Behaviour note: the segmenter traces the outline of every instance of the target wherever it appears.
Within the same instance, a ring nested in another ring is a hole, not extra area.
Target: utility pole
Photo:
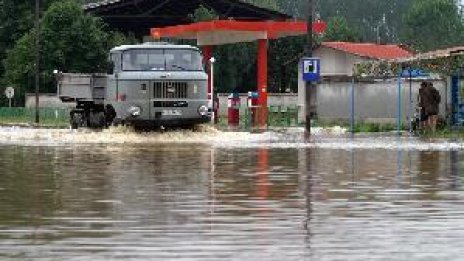
[[[35,123],[39,125],[39,94],[40,74],[39,76],[40,70],[39,66],[40,58],[40,20],[39,22],[40,16],[39,12],[40,10],[40,0],[35,0]]]
[[[312,57],[313,41],[313,22],[314,8],[314,4],[313,0],[308,0],[307,15],[307,44],[305,52],[305,57]],[[313,83],[310,81],[306,81],[305,86],[305,129],[307,134],[311,134],[311,96],[313,87]]]

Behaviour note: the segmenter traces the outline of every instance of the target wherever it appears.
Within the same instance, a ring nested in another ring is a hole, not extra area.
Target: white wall
[[[320,47],[313,52],[313,56],[321,59],[321,75],[345,75],[346,73],[347,62],[345,53],[328,48],[324,47]]]
[[[65,103],[61,102],[61,101],[56,94],[40,94],[39,97],[39,107],[60,108],[67,108],[74,107],[76,103]],[[25,107],[28,108],[34,108],[35,106],[35,95],[33,94],[26,94]]]
[[[321,76],[334,76],[339,75],[348,76],[352,76],[353,66],[357,63],[369,61],[369,59],[364,58],[357,56],[344,52],[330,48],[324,47],[322,46],[314,51],[313,56],[317,57],[321,59]]]
[[[398,114],[398,84],[397,79],[391,79],[389,80],[366,83],[355,83],[355,119],[359,121],[372,122],[395,122]],[[317,109],[318,118],[322,120],[349,120],[351,113],[351,82],[325,82],[317,85],[316,98],[315,105]],[[439,92],[442,98],[440,105],[440,113],[443,117],[446,113],[446,106],[449,102],[449,89],[446,81],[440,80],[434,80],[433,83]],[[409,81],[403,78],[401,89],[401,110],[402,120],[405,121],[409,114]],[[418,90],[420,87],[421,80],[414,80],[412,83],[412,96],[411,114],[413,114],[417,103]],[[298,94],[298,103],[300,108],[299,118],[300,122],[304,122],[304,84],[301,80],[299,88],[302,92]]]

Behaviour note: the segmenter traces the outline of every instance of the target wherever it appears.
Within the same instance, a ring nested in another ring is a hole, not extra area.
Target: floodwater
[[[209,132],[172,134],[78,133],[67,130],[47,130],[2,129],[0,135],[0,260],[462,260],[464,245],[464,193],[461,178],[464,168],[463,144],[457,142],[429,141],[389,136],[362,136],[353,139],[340,134],[320,133],[306,142],[301,131],[257,134]],[[99,137],[98,142],[90,140]]]

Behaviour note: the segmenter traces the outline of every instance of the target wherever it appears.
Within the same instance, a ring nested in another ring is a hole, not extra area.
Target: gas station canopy
[[[98,17],[101,17],[110,27],[126,33],[131,32],[138,36],[143,36],[147,35],[152,27],[160,27],[193,23],[194,21],[192,16],[198,8],[203,7],[215,13],[218,19],[228,19],[252,21],[275,20],[285,20],[292,19],[291,16],[275,11],[263,8],[238,0],[105,0],[94,3],[87,4],[83,6],[84,11]]]
[[[242,42],[250,42],[262,39],[275,39],[283,37],[301,35],[307,32],[307,22],[281,21],[262,21],[264,22],[252,21],[218,20],[203,22],[185,25],[172,26],[160,28],[151,28],[151,35],[155,38],[169,38],[196,39],[199,46],[218,45]]]

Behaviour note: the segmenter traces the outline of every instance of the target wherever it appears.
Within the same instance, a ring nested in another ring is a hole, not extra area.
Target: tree
[[[34,10],[35,2],[30,0],[0,0],[0,60],[4,59],[6,55],[6,51],[14,46],[15,42],[20,38],[34,26]],[[44,10],[52,3],[59,0],[41,0],[42,9]],[[3,74],[3,63],[0,63],[0,75]]]
[[[84,13],[80,6],[74,1],[66,0],[52,4],[45,13],[41,21],[41,60],[40,69],[42,92],[55,92],[54,81],[52,72],[56,69],[66,72],[104,72],[107,64],[108,54],[109,49],[118,44],[122,43],[125,39],[121,35],[108,31],[104,23],[100,20]],[[20,88],[20,94],[32,90],[32,83],[31,78],[34,71],[34,43],[35,31],[32,29],[19,39],[12,50],[8,51],[5,63],[5,75],[4,82]]]
[[[203,5],[199,5],[201,6],[195,10],[194,13],[189,15],[192,21],[197,22],[214,20],[219,16],[214,12],[214,10],[209,9]]]
[[[322,19],[327,20],[334,16],[344,17],[349,24],[362,36],[362,40],[366,42],[380,42],[384,43],[399,42],[401,33],[403,26],[401,18],[410,7],[413,0],[352,0],[348,1],[344,0],[327,0],[320,1],[317,8],[318,12]]]
[[[327,29],[323,37],[323,41],[338,41],[355,42],[359,42],[361,37],[360,37],[358,32],[351,26],[348,23],[344,17],[338,16],[334,16],[329,19]]]
[[[458,8],[456,0],[415,0],[412,6],[404,16],[404,27],[403,40],[411,44],[421,51],[425,51],[464,43],[464,28],[463,19]]]

